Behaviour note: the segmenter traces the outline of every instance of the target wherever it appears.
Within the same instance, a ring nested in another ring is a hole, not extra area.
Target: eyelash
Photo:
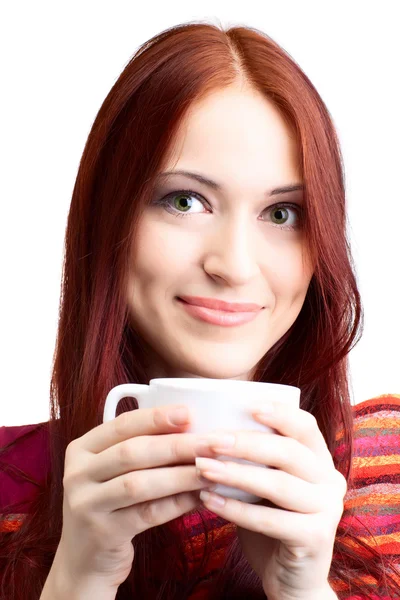
[[[175,191],[153,202],[153,205],[161,206],[171,208],[169,204],[169,200],[178,195],[191,195],[200,201],[204,206],[204,200],[201,195],[190,189],[183,189]],[[301,222],[302,212],[302,207],[297,204],[285,202],[281,202],[270,206],[266,210],[276,210],[280,208],[292,208],[297,214]],[[300,225],[290,226],[282,225],[271,223],[276,228],[288,230],[296,230],[300,228]],[[174,212],[167,210],[175,217],[184,217],[186,218],[192,215],[187,213],[182,213],[178,211]]]

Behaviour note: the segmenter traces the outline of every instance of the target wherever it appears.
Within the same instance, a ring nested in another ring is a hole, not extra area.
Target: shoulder
[[[4,449],[7,445],[21,438],[27,434],[39,434],[46,427],[47,423],[39,423],[35,424],[31,424],[19,426],[0,426],[0,449]]]
[[[48,441],[48,422],[18,426],[0,426],[0,461],[10,463],[23,467],[30,466],[35,467],[38,458],[41,463],[41,455],[47,450]]]
[[[11,521],[29,511],[29,505],[45,480],[49,463],[47,422],[36,424],[0,427],[0,531],[8,528],[4,522],[6,518],[9,529],[13,525]]]
[[[400,502],[400,394],[385,394],[362,402],[353,407],[354,421],[353,431],[354,441],[352,465],[352,478],[344,501],[344,516],[348,514],[353,526],[360,527],[360,519],[366,525],[380,547],[381,552],[400,555],[400,523],[398,518]],[[357,515],[358,519],[352,520],[352,515]]]
[[[361,402],[353,406],[353,411],[355,419],[359,420],[368,415],[372,415],[378,413],[391,413],[383,416],[392,416],[396,421],[400,416],[400,394],[383,394]]]
[[[380,554],[382,565],[400,567],[400,394],[384,394],[367,400],[353,406],[353,447],[351,475],[348,484],[348,489],[344,499],[344,508],[341,520],[341,541],[355,552],[366,566],[371,557],[366,548],[371,547]],[[387,597],[387,591],[369,573],[369,569],[359,569],[359,582],[375,588],[377,598]],[[340,597],[348,597],[348,584],[332,578],[332,587]],[[345,446],[342,440],[343,430],[337,434],[339,455],[344,452]],[[349,566],[343,565],[343,572],[347,571]],[[357,543],[350,535],[357,537]],[[338,556],[337,561],[343,560]]]
[[[400,485],[399,469],[400,465],[400,395],[392,394],[386,394],[363,401],[353,407],[354,421],[353,425],[354,447],[354,456],[353,467],[360,475],[377,478],[393,474],[393,481]]]
[[[354,413],[354,425],[353,429],[354,441],[353,472],[354,484],[357,489],[374,486],[372,491],[380,496],[381,503],[386,497],[387,501],[394,500],[394,493],[400,501],[400,395],[386,394],[365,401],[353,407]]]
[[[394,441],[400,433],[400,394],[384,394],[369,399],[352,406],[353,421],[354,452],[356,457],[358,450],[366,446],[371,439],[383,441],[384,439]],[[341,428],[336,435],[336,439],[339,443],[343,440],[344,432]],[[400,440],[396,439],[399,444]]]
[[[375,484],[390,483],[400,486],[400,394],[384,394],[364,401],[353,406],[353,460],[352,464],[354,485],[357,489]],[[336,435],[339,441],[343,435],[343,430]],[[393,488],[382,488],[381,491],[393,491]],[[396,491],[400,491],[399,486]]]

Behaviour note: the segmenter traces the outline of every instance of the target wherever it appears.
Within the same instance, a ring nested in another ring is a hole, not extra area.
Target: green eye
[[[288,210],[285,208],[281,207],[279,208],[275,208],[275,209],[272,213],[272,219],[276,224],[280,225],[286,222],[286,221],[289,217]],[[276,220],[275,219],[275,215],[277,215]]]
[[[190,200],[188,200],[189,196],[185,194],[179,194],[174,196],[173,197],[174,205],[178,210],[181,209],[185,212],[189,209],[191,208],[191,204]],[[179,204],[182,202],[183,206]]]

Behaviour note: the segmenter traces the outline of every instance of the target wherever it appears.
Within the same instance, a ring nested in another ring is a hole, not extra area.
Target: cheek
[[[300,285],[305,281],[309,279],[312,273],[312,266],[309,257],[300,244],[292,244],[285,247],[280,247],[274,252],[267,252],[266,268],[272,272],[277,279],[282,281],[287,285]]]
[[[298,299],[304,299],[312,276],[312,265],[306,253],[303,260],[302,248],[294,246],[286,249],[281,248],[281,252],[269,256],[269,259],[265,265],[265,276],[276,299],[280,298],[286,299],[290,304]]]
[[[161,223],[155,222],[142,223],[140,233],[137,237],[136,261],[133,270],[136,278],[142,286],[156,285],[165,288],[173,285],[175,280],[178,282],[181,274],[190,268],[196,251],[194,245],[195,236],[185,235],[175,232]]]

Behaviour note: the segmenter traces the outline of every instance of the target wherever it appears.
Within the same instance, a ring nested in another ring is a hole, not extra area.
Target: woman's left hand
[[[237,534],[245,556],[251,566],[261,579],[264,591],[269,600],[310,600],[314,598],[321,600],[330,597],[328,590],[335,597],[328,583],[328,579],[337,527],[342,516],[347,485],[345,477],[335,468],[332,457],[314,416],[301,409],[293,409],[281,403],[272,403],[273,413],[259,416],[252,412],[254,420],[269,426],[278,432],[240,431],[235,433],[233,447],[222,447],[217,444],[211,446],[214,455],[226,455],[251,461],[275,468],[263,469],[250,465],[206,458],[196,458],[196,466],[201,469],[201,475],[209,480],[244,490],[263,498],[255,505],[226,497],[225,506],[217,506],[203,499],[204,506],[237,526]],[[213,473],[209,468],[213,462],[219,469]],[[210,497],[222,497],[210,492]],[[216,434],[204,437],[214,438]]]

